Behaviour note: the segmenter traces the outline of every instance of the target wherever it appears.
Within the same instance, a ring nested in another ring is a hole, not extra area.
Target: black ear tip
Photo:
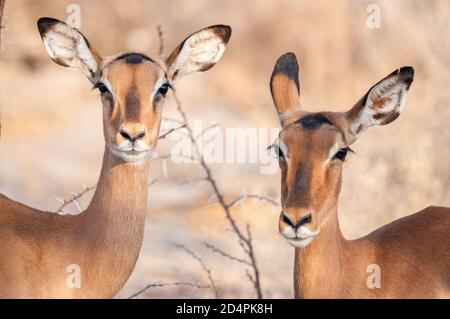
[[[46,33],[51,27],[58,23],[62,23],[61,21],[53,18],[47,17],[41,17],[37,22],[38,29],[41,35]]]
[[[401,67],[398,72],[400,74],[401,80],[405,82],[407,84],[408,90],[410,86],[414,79],[414,68],[410,66],[403,66],[405,67]]]
[[[299,74],[299,67],[297,59],[295,53],[289,52],[280,56],[277,61],[273,70],[270,83],[272,83],[274,78],[279,74],[283,74],[287,75],[289,79],[293,80],[296,86],[298,92],[300,91]]]
[[[228,25],[216,25],[210,28],[212,29],[214,33],[221,38],[224,43],[227,44],[229,41],[231,37],[232,32],[232,28]]]
[[[414,76],[414,68],[410,66],[404,66],[399,69],[399,72],[402,76],[409,77],[413,78]]]
[[[290,65],[291,66],[296,66],[298,70],[298,63],[297,58],[295,54],[291,52],[287,52],[279,57],[276,63],[276,67],[285,67]]]
[[[298,74],[299,68],[297,59],[295,54],[291,52],[288,52],[279,57],[277,61],[273,71],[273,75],[280,73],[283,73],[288,75],[289,77],[294,78],[298,78]]]

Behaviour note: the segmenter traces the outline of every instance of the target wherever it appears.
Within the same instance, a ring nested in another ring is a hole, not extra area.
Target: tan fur
[[[108,64],[103,73],[113,88],[116,96],[113,102],[106,94],[102,99],[103,104],[108,107],[104,107],[104,130],[106,141],[112,145],[118,145],[125,140],[123,136],[118,133],[120,127],[133,134],[140,130],[146,130],[146,135],[140,140],[152,147],[156,147],[162,115],[162,105],[163,99],[155,100],[149,99],[156,83],[160,78],[164,77],[164,70],[156,64],[149,61],[145,61],[139,64],[133,65],[128,64],[123,61]],[[138,116],[127,116],[127,108],[126,97],[133,89],[136,93],[139,101],[139,112]]]
[[[308,113],[297,108],[288,110],[282,105],[275,104],[283,126],[279,139],[287,150],[287,156],[280,156],[282,205],[282,211],[279,221],[280,232],[286,237],[289,230],[306,216],[311,215],[311,221],[302,226],[312,233],[318,233],[306,246],[295,250],[294,287],[296,298],[450,298],[450,208],[438,207],[429,207],[417,213],[397,220],[360,239],[349,241],[342,236],[339,225],[337,207],[342,181],[343,161],[329,156],[336,144],[339,150],[345,148],[354,142],[361,132],[361,128],[386,124],[396,119],[402,107],[401,103],[388,104],[395,101],[378,98],[377,94],[367,103],[377,108],[384,108],[382,120],[376,111],[370,114],[366,101],[368,94],[346,113],[323,112],[319,113]],[[404,95],[412,82],[413,70],[409,66],[394,72],[373,87],[383,87],[383,95],[392,88],[392,96],[401,91]],[[380,266],[381,288],[369,287],[367,281],[373,270],[367,267],[373,264]],[[290,100],[278,100],[285,104]]]
[[[357,240],[349,241],[345,240],[340,231],[337,215],[337,208],[327,211],[328,221],[322,225],[320,234],[306,247],[295,251],[294,288],[296,298],[450,298],[450,247],[449,243],[450,227],[450,209],[442,207],[428,207],[418,213],[402,218],[380,228],[368,235]],[[368,289],[367,280],[370,274],[367,268],[371,264],[376,264],[380,266],[381,273],[381,288]]]
[[[292,53],[287,53],[279,58],[270,80],[270,87],[273,100],[279,114],[287,114],[290,112],[294,111],[300,107],[299,94],[299,84],[295,81],[298,81],[298,66],[295,57]]]
[[[101,173],[96,191],[90,206],[81,214],[73,216],[43,212],[26,206],[0,195],[0,297],[43,298],[112,298],[126,282],[134,268],[142,242],[145,217],[147,205],[149,166],[148,160],[142,165],[125,164],[106,149]],[[68,288],[66,282],[70,274],[67,270],[67,265],[79,264],[81,272],[81,288]]]
[[[37,210],[0,195],[0,298],[12,297],[27,298],[111,298],[123,287],[133,270],[142,244],[148,194],[150,154],[158,142],[164,95],[160,90],[163,84],[168,84],[167,71],[171,70],[180,74],[187,74],[211,68],[220,58],[231,35],[231,27],[221,25],[209,27],[192,35],[204,39],[198,42],[198,47],[189,47],[187,52],[177,49],[176,54],[172,54],[170,63],[135,53],[102,58],[79,31],[70,27],[63,22],[50,18],[41,18],[37,24],[49,56],[58,64],[80,70],[98,88],[104,91],[102,95],[105,147],[103,164],[96,191],[88,208],[79,215],[61,215]],[[70,280],[74,274],[69,265],[76,265],[80,268],[81,288],[70,286]],[[182,55],[181,62],[177,60],[178,52]],[[136,158],[137,152],[146,156]],[[189,61],[197,61],[194,66]]]

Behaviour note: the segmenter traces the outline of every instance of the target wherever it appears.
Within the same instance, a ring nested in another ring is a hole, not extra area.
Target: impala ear
[[[283,125],[287,114],[300,110],[300,100],[299,96],[300,92],[299,73],[299,68],[297,59],[294,53],[287,53],[278,58],[270,80],[270,86],[272,97],[282,125]]]
[[[56,19],[44,17],[39,19],[37,23],[38,29],[47,52],[53,61],[63,66],[77,69],[83,72],[93,84],[95,81],[95,76],[98,70],[102,60],[99,54],[91,46],[83,34],[76,29],[69,26],[65,23]]]
[[[403,108],[406,99],[406,95],[414,78],[414,69],[408,65],[393,72],[372,87],[360,101],[349,111],[345,115],[347,122],[348,120],[350,134],[356,139],[365,131],[371,127],[388,124],[396,119],[400,114]]]
[[[168,70],[168,79],[173,83],[182,77],[195,72],[201,72],[211,69],[219,60],[224,52],[232,33],[231,27],[226,25],[214,25],[201,30],[189,36],[173,51],[167,59],[166,63]]]

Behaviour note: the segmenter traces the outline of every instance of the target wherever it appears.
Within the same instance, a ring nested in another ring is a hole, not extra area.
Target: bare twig
[[[183,245],[179,244],[175,246],[183,250],[193,258],[199,262],[202,268],[206,274],[210,283],[210,286],[214,293],[215,298],[218,299],[219,297],[219,291],[215,282],[212,276],[212,273],[209,267],[208,268],[203,260],[203,259],[198,256],[192,251]]]
[[[276,199],[267,196],[256,194],[243,194],[230,202],[228,205],[230,208],[235,206],[241,203],[247,199],[255,199],[270,203],[271,204],[278,207],[279,203]]]
[[[214,124],[213,124],[205,128],[196,136],[195,140],[197,140],[201,138],[209,131],[219,126],[219,125],[220,124],[216,123]]]
[[[57,209],[56,213],[62,213],[63,209],[70,205],[72,203],[76,205],[80,213],[82,210],[80,206],[77,201],[79,199],[91,190],[95,189],[96,185],[91,186],[87,187],[83,184],[84,190],[78,193],[73,193],[73,197],[70,198],[66,200],[55,196],[56,199],[61,202],[61,206]],[[163,139],[165,138],[170,134],[185,127],[185,123],[175,128],[173,128],[169,130],[160,136],[159,139]],[[151,161],[155,161],[160,160],[167,159],[171,157],[171,155],[164,155],[166,156],[162,156],[151,159]],[[154,185],[157,181],[156,179],[151,181],[148,185],[148,187],[150,187]]]
[[[81,192],[77,193],[73,192],[73,196],[71,198],[67,199],[63,199],[56,196],[55,197],[60,203],[61,201],[61,205],[56,212],[57,213],[62,213],[64,209],[65,208],[71,204],[75,204],[80,213],[82,211],[81,207],[77,201],[87,193],[92,190],[94,190],[97,186],[97,184],[87,187],[87,186],[83,184],[83,189]],[[157,179],[153,179],[153,180],[149,182],[148,187],[150,187],[157,183]]]
[[[163,33],[161,25],[159,25],[157,26],[157,30],[159,41],[159,45],[160,43],[158,54],[161,57],[159,58],[164,58],[164,40]]]
[[[60,200],[60,199],[56,197],[58,200],[62,202],[61,206],[57,209],[56,213],[61,213],[65,207],[66,208],[69,205],[75,202],[79,210],[81,209],[77,202],[76,201],[86,194],[88,192],[96,188],[96,184],[88,187],[84,185],[83,184],[84,190],[78,193],[72,193],[74,194],[73,197],[70,198],[66,200]]]
[[[159,139],[163,139],[167,137],[170,134],[178,130],[183,129],[186,125],[187,124],[183,124],[178,127],[169,129],[168,131],[159,136]]]
[[[219,204],[223,209],[234,231],[241,241],[246,242],[248,241],[242,234],[230,211],[228,206],[225,202],[224,197],[219,188],[215,179],[213,178],[211,170],[207,163],[205,161],[203,155],[200,150],[196,141],[194,133],[192,129],[188,123],[187,117],[182,107],[182,105],[176,94],[176,90],[173,90],[173,94],[175,99],[178,111],[186,124],[186,128],[188,132],[190,139],[197,157],[206,175],[205,178],[210,184],[217,199]]]
[[[205,246],[212,251],[221,255],[224,257],[237,262],[240,263],[245,264],[249,266],[251,266],[253,265],[249,262],[245,260],[231,255],[232,254],[227,253],[221,249],[220,249],[213,245],[206,242],[204,242]]]
[[[259,270],[256,259],[254,251],[254,247],[252,243],[252,236],[249,223],[248,225],[247,223],[247,237],[249,241],[248,249],[251,251],[247,254],[250,256],[252,265],[253,265],[254,277],[252,275],[255,290],[256,290],[259,299],[262,299],[262,293],[260,283],[260,277]]]
[[[157,183],[158,180],[156,179],[154,179],[148,183],[148,187],[150,187]]]
[[[148,285],[142,289],[135,293],[129,296],[128,299],[132,299],[140,295],[148,290],[152,288],[159,288],[171,286],[185,286],[193,288],[202,289],[207,289],[212,288],[208,285],[200,285],[195,283],[187,282],[173,282],[169,283],[153,283]]]
[[[181,120],[173,118],[163,116],[162,119],[164,121],[171,122],[179,124],[184,124]]]
[[[203,155],[197,143],[193,130],[189,124],[186,114],[178,97],[177,96],[175,88],[172,92],[177,106],[177,110],[186,126],[185,127],[194,149],[195,155],[199,160],[199,162],[205,173],[205,180],[207,180],[212,188],[218,203],[221,207],[233,231],[237,237],[240,245],[243,250],[247,255],[254,275],[255,281],[253,283],[258,298],[262,298],[262,292],[259,274],[259,270],[257,264],[251,237],[246,237],[250,235],[249,228],[247,236],[244,235],[231,213],[231,208],[225,201],[225,199],[215,179],[209,166],[204,159]]]
[[[205,174],[203,179],[209,183],[213,191],[214,195],[223,211],[227,220],[231,227],[231,229],[237,238],[240,246],[248,259],[247,260],[233,256],[210,244],[204,243],[209,249],[225,257],[250,267],[249,269],[246,269],[247,276],[254,288],[258,298],[263,298],[259,272],[254,249],[249,225],[247,225],[247,231],[245,235],[241,230],[231,212],[231,208],[241,199],[235,199],[229,204],[226,203],[225,198],[218,184],[213,175],[210,167],[206,162],[199,146],[196,140],[201,137],[210,129],[217,126],[217,124],[208,127],[199,134],[201,135],[196,136],[189,122],[186,114],[178,97],[175,88],[172,92],[176,105],[176,109],[181,117],[181,121],[175,120],[184,128],[187,133],[186,135],[190,140],[193,147],[194,153],[187,157],[192,160],[198,161],[202,168]],[[163,57],[164,45],[162,28],[159,25],[157,29],[160,42],[160,49],[159,51],[160,57]],[[179,285],[175,283],[171,284],[153,284],[148,286],[130,297],[133,298],[150,288],[155,287],[159,287],[169,285]],[[204,270],[210,275],[209,269],[204,264],[202,260],[191,251],[184,248],[187,252],[201,263]],[[276,201],[259,195],[246,195],[246,198],[255,198],[267,201],[277,205]],[[212,277],[209,277],[211,284],[208,288],[213,287],[218,288],[211,281]],[[195,284],[188,284],[197,287],[206,287]],[[180,155],[182,158],[187,156]],[[187,283],[178,283],[182,285]]]
[[[3,12],[4,8],[5,0],[0,0],[0,26],[2,27],[1,23],[2,23]]]

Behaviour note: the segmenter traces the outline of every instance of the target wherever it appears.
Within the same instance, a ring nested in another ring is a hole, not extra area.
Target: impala
[[[395,120],[402,110],[406,95],[413,80],[414,72],[413,67],[403,67],[393,72],[376,84],[347,113],[329,112],[308,113],[300,107],[300,90],[297,59],[293,53],[287,53],[278,59],[271,78],[270,86],[273,99],[282,127],[278,140],[273,144],[278,155],[281,174],[282,211],[279,220],[279,232],[295,248],[294,281],[295,298],[359,298],[450,297],[450,209],[442,207],[429,207],[417,213],[397,220],[376,230],[363,238],[351,241],[344,239],[339,227],[337,207],[342,180],[342,171],[347,153],[352,150],[348,147],[369,128],[387,124]],[[378,270],[379,283],[373,287],[370,283],[371,270]]]
[[[60,65],[77,69],[83,73],[100,93],[103,106],[103,122],[105,145],[103,163],[96,191],[88,208],[79,215],[61,215],[37,210],[0,195],[0,297],[28,297],[101,298],[114,296],[125,283],[133,270],[142,244],[148,194],[149,170],[149,155],[156,145],[158,139],[163,102],[167,92],[180,78],[191,73],[208,70],[220,59],[231,35],[231,27],[223,25],[216,25],[200,30],[187,38],[164,60],[137,53],[129,53],[102,58],[79,31],[58,20],[50,18],[40,18],[37,24],[45,47],[51,59]],[[79,270],[79,285],[74,286],[69,282],[73,269]]]

